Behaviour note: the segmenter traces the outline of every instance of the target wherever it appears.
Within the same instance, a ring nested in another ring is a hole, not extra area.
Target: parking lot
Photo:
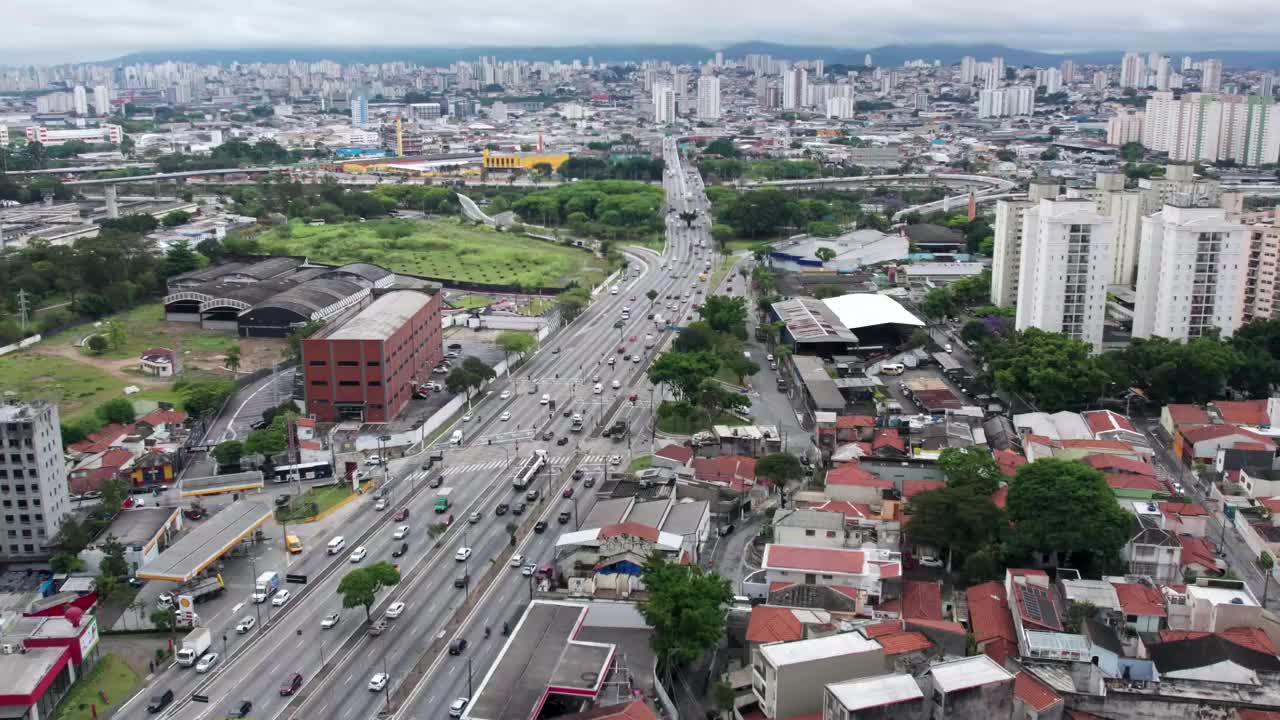
[[[894,400],[901,404],[903,414],[914,414],[926,412],[916,401],[903,390],[903,384],[910,384],[912,380],[927,380],[935,382],[942,382],[960,401],[962,405],[974,405],[978,404],[974,397],[968,394],[956,383],[945,376],[936,365],[929,365],[906,370],[899,376],[884,375],[880,376],[886,390]]]

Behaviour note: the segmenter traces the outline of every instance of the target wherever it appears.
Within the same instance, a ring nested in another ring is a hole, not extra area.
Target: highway
[[[438,490],[428,487],[421,455],[391,462],[391,509],[409,508],[409,553],[395,561],[390,555],[398,545],[390,512],[373,512],[371,497],[358,500],[350,521],[342,527],[347,546],[337,555],[326,555],[323,542],[315,542],[287,571],[309,575],[308,587],[286,586],[295,596],[282,608],[258,607],[271,621],[242,636],[231,628],[239,618],[255,612],[247,597],[222,627],[214,627],[214,651],[223,652],[223,634],[231,654],[210,674],[201,676],[188,669],[167,667],[124,709],[143,704],[153,688],[173,688],[176,700],[160,718],[222,718],[245,698],[253,703],[252,717],[270,720],[281,717],[334,718],[375,717],[390,697],[405,696],[406,673],[442,633],[469,638],[472,644],[462,658],[442,655],[402,707],[435,706],[466,686],[466,659],[476,668],[501,646],[501,620],[516,617],[528,596],[528,580],[516,567],[505,567],[460,628],[449,623],[476,587],[455,588],[455,579],[467,574],[474,584],[510,546],[507,523],[532,520],[535,513],[551,525],[545,534],[524,534],[516,550],[540,565],[551,561],[557,533],[563,528],[555,516],[575,503],[560,496],[572,464],[603,480],[611,454],[625,464],[628,444],[597,437],[621,406],[634,411],[626,397],[651,390],[643,371],[672,333],[659,331],[647,315],[658,312],[685,324],[704,284],[697,276],[714,251],[696,247],[700,240],[709,246],[706,200],[696,173],[688,177],[672,159],[675,170],[664,180],[670,205],[665,253],[629,248],[627,273],[605,288],[579,318],[552,337],[512,377],[498,379],[472,409],[473,420],[447,428],[439,437],[448,438],[455,427],[465,432],[462,446],[437,445],[445,454],[444,486],[451,489],[453,523],[437,540],[429,538],[428,526],[441,520],[431,509]],[[402,584],[380,594],[372,615],[377,619],[394,600],[406,602],[405,612],[379,637],[368,636],[363,608],[342,609],[336,585],[350,568],[381,560],[401,563]],[[544,495],[523,517],[495,516],[496,505],[516,502],[507,468],[536,449],[546,449],[555,461],[534,484]],[[292,672],[302,673],[304,685],[295,697],[281,697],[278,687]],[[387,694],[368,691],[369,676],[384,669],[392,676]],[[566,407],[587,417],[585,432],[570,434]],[[576,512],[585,518],[595,498],[579,489]],[[369,551],[361,564],[349,563],[348,554],[359,544]],[[687,209],[697,210],[701,217],[689,228],[678,216]],[[342,618],[335,628],[323,629],[320,621],[331,612]],[[463,546],[472,550],[466,563],[454,559]],[[555,412],[540,402],[544,393],[557,402]],[[652,309],[645,294],[652,289],[660,294]],[[192,692],[208,697],[208,703],[191,702]],[[492,626],[493,636],[484,643],[483,627]],[[653,347],[645,349],[645,335],[654,335]],[[630,319],[622,321],[622,308],[631,308]],[[640,362],[622,359],[638,353]]]

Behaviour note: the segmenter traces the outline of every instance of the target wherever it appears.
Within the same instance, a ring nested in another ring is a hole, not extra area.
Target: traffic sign
[[[207,695],[197,694],[192,694],[192,702],[204,703],[208,703],[209,699]]]
[[[300,584],[304,585],[308,583],[308,578],[306,575],[294,574],[286,574],[286,583],[291,584]]]

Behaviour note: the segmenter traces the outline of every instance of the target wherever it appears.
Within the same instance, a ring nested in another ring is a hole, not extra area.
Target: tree
[[[153,626],[164,632],[173,632],[176,628],[177,617],[174,608],[157,608],[150,613],[149,618]]]
[[[542,162],[532,165],[532,171],[537,175],[541,177],[548,177],[552,174],[554,170],[550,163]]]
[[[350,571],[340,581],[337,591],[342,598],[343,608],[363,607],[366,612],[366,618],[371,620],[370,611],[375,601],[378,591],[385,587],[392,587],[398,585],[401,579],[399,571],[392,565],[386,562],[378,562],[365,567]]]
[[[1120,151],[1121,156],[1126,162],[1135,163],[1139,162],[1145,158],[1145,147],[1139,142],[1129,142],[1121,146]]]
[[[704,154],[712,154],[727,158],[737,158],[740,154],[730,138],[719,138],[708,144],[703,150]]]
[[[720,366],[720,359],[712,352],[667,352],[658,356],[647,372],[647,376],[652,383],[666,383],[671,386],[677,398],[691,400],[697,396],[698,391],[706,380],[714,376]]]
[[[696,212],[688,211],[682,211],[678,213],[678,218],[685,223],[687,228],[691,227],[693,222],[698,218],[698,214]]]
[[[975,494],[991,496],[998,488],[1001,475],[999,466],[989,452],[974,447],[944,448],[938,459],[938,465],[945,475],[949,487],[972,490]]]
[[[575,287],[560,294],[557,298],[557,305],[562,318],[566,322],[571,322],[579,316],[591,302],[590,291],[585,288]]]
[[[658,298],[659,294],[656,289],[650,288],[646,293],[646,298],[650,300],[651,304]]]
[[[228,440],[216,445],[210,453],[219,467],[233,467],[238,466],[244,453],[244,446],[242,442],[237,440]]]
[[[683,353],[709,351],[714,350],[716,338],[714,332],[707,322],[700,320],[691,323],[678,333],[672,344],[672,350]]]
[[[99,565],[99,574],[116,579],[122,579],[128,576],[129,572],[128,565],[124,557],[125,548],[114,535],[109,535],[102,546],[103,556]]]
[[[109,344],[105,336],[101,334],[93,334],[85,342],[85,347],[89,350],[91,354],[100,355],[106,352],[109,348]]]
[[[745,337],[745,324],[747,316],[746,298],[741,297],[718,295],[712,295],[707,297],[702,305],[698,310],[699,315],[708,323],[713,331],[717,333],[732,333],[740,337]]]
[[[198,242],[195,248],[196,252],[208,259],[215,262],[219,260],[226,255],[226,249],[217,239],[211,238],[207,238]]]
[[[162,225],[166,227],[175,227],[180,226],[189,222],[193,215],[189,212],[181,210],[176,210],[170,212],[163,216],[161,220]]]
[[[723,249],[727,243],[733,239],[735,235],[735,229],[727,224],[716,223],[711,226],[710,231],[711,236],[718,248]]]
[[[104,403],[95,410],[97,416],[107,423],[116,423],[127,425],[135,420],[136,414],[132,402],[124,398],[115,398]]]
[[[301,346],[302,340],[309,337],[323,327],[325,321],[321,320],[312,320],[301,327],[290,332],[286,339],[287,345],[286,358],[296,361],[301,360]]]
[[[817,258],[824,263],[828,262],[836,257],[837,253],[833,249],[826,247],[819,247],[814,253]]]
[[[461,362],[461,367],[475,376],[479,382],[477,386],[485,381],[492,380],[496,375],[494,370],[488,365],[478,358],[472,356],[468,356]]]
[[[472,387],[479,384],[478,380],[470,371],[460,366],[451,369],[445,378],[445,386],[453,394],[464,393],[470,406],[470,392]]]
[[[1020,467],[1010,485],[1007,507],[1013,529],[1013,545],[1023,552],[1077,553],[1084,558],[1112,559],[1129,538],[1134,518],[1117,504],[1102,472],[1078,461],[1049,457]]]
[[[188,242],[184,240],[176,243],[167,250],[161,266],[161,272],[164,277],[170,277],[193,270],[199,267],[200,261]]]
[[[105,323],[105,337],[111,349],[120,349],[124,347],[127,341],[127,334],[121,322],[112,320]]]
[[[1060,155],[1058,148],[1054,147],[1050,147],[1041,153],[1039,157],[1042,161],[1053,161],[1059,159]]]
[[[954,299],[947,287],[936,287],[929,290],[922,301],[920,307],[923,313],[930,318],[939,319],[949,316],[954,309]]]
[[[121,510],[123,502],[130,494],[129,481],[118,477],[114,477],[104,481],[100,489],[102,506],[112,517]]]
[[[227,368],[232,372],[233,376],[236,374],[241,363],[241,346],[237,344],[232,346],[226,351],[224,363]]]
[[[698,404],[706,414],[709,423],[714,423],[723,412],[740,412],[750,408],[750,400],[739,392],[729,389],[718,382],[704,381],[695,394]]]
[[[53,556],[50,560],[50,566],[53,572],[57,574],[70,574],[84,570],[85,564],[80,558],[73,554],[67,553],[60,553]]]
[[[243,453],[248,454],[262,455],[269,457],[280,454],[287,449],[287,439],[285,429],[285,424],[288,418],[283,415],[275,419],[269,427],[250,432],[243,443]]]
[[[181,381],[175,385],[175,389],[183,396],[183,408],[194,417],[208,417],[217,412],[234,387],[230,381],[222,380],[213,381]]]
[[[531,333],[509,330],[501,332],[496,339],[496,343],[504,350],[504,356],[510,369],[510,356],[514,354],[521,357],[535,346],[535,340]]]
[[[63,516],[58,531],[53,540],[53,545],[65,553],[73,556],[77,555],[87,547],[93,538],[92,531],[85,520],[75,513],[70,513]]]
[[[1092,346],[1064,335],[1032,328],[1009,336],[998,342],[984,345],[985,359],[997,388],[1021,394],[1044,411],[1048,412],[1081,407],[1096,400],[1107,385],[1109,377],[1092,355]]]
[[[756,464],[756,475],[768,479],[778,488],[784,488],[794,481],[801,479],[804,474],[803,468],[798,458],[792,454],[784,452],[780,452],[767,455],[759,459]]]
[[[723,365],[734,374],[740,384],[744,384],[746,377],[753,375],[759,372],[761,368],[759,364],[739,352],[734,353],[721,356]]]
[[[647,598],[639,603],[638,608],[648,624],[656,630],[653,640],[654,650],[670,672],[672,668],[692,662],[719,643],[724,633],[727,609],[733,597],[729,581],[713,573],[708,574],[698,567],[668,561],[655,552],[644,565],[642,579],[647,591]]]
[[[1269,588],[1269,583],[1275,563],[1273,556],[1268,551],[1264,550],[1260,553],[1258,560],[1258,565],[1262,572],[1264,579],[1264,590],[1262,600],[1262,607],[1266,607]]]
[[[953,564],[956,554],[963,558],[997,541],[1002,523],[1002,514],[987,495],[979,494],[968,488],[953,488],[948,486],[918,493],[909,500],[909,510],[911,517],[906,529],[913,542],[935,546],[948,551],[948,568]]]

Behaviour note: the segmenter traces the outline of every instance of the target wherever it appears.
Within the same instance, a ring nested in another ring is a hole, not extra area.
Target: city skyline
[[[265,2],[237,14],[186,2],[162,3],[146,0],[112,4],[108,9],[51,6],[20,0],[8,13],[15,26],[25,28],[0,51],[0,64],[102,61],[135,52],[158,52],[183,48],[352,48],[508,46],[569,47],[577,45],[692,44],[712,50],[755,40],[853,49],[916,44],[1001,44],[1049,53],[1106,51],[1114,48],[1175,49],[1188,52],[1271,50],[1275,45],[1256,20],[1272,7],[1261,0],[1244,0],[1207,14],[1191,0],[1172,0],[1157,7],[1135,8],[1091,0],[1060,6],[1033,1],[1000,8],[1003,22],[992,24],[989,4],[974,3],[973,13],[939,0],[922,0],[904,8],[887,0],[876,0],[851,8],[800,4],[730,3],[720,0],[692,5],[659,0],[642,3],[617,3],[584,11],[575,4],[544,2],[536,8],[495,0],[481,6],[449,2],[426,13],[395,3],[366,7],[357,15],[329,0],[294,6]],[[665,18],[663,24],[634,22],[643,15]]]

